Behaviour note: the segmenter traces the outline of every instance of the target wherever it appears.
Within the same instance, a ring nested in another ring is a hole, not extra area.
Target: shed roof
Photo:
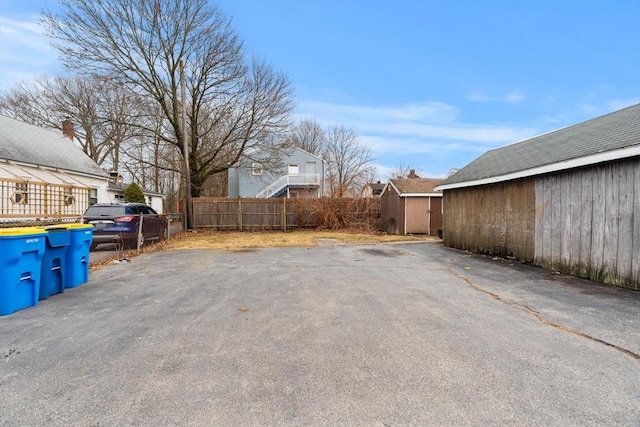
[[[0,158],[16,162],[53,168],[104,178],[109,176],[98,165],[67,137],[59,133],[4,116],[0,115]]]
[[[367,186],[371,188],[372,190],[377,191],[382,191],[384,188],[386,184],[384,184],[379,182],[377,183],[368,183],[364,186],[366,187]]]
[[[487,152],[443,181],[439,188],[443,190],[462,187],[487,184],[563,170],[634,156],[640,155],[640,103],[575,125],[574,125]]]
[[[391,185],[401,197],[410,197],[434,195],[434,194],[441,195],[440,191],[433,188],[441,183],[443,179],[433,178],[417,178],[415,179],[394,179],[390,180],[383,193],[388,190],[388,186]]]

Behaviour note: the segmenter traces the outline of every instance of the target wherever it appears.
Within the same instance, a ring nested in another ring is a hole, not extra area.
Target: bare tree
[[[40,78],[28,85],[23,83],[0,95],[0,112],[28,123],[63,131],[63,122],[70,119],[74,125],[74,141],[98,164],[108,169],[118,169],[121,152],[124,144],[134,139],[139,139],[145,136],[133,125],[136,119],[137,109],[141,102],[136,94],[104,77],[89,76],[87,77],[70,77]]]
[[[326,136],[320,124],[316,121],[312,119],[303,119],[294,126],[290,136],[290,140],[293,145],[315,155],[321,155],[325,144]]]
[[[227,19],[207,0],[60,0],[60,13],[44,12],[43,19],[48,34],[62,54],[62,62],[68,69],[113,76],[139,94],[150,97],[159,108],[164,124],[162,130],[156,133],[158,138],[177,147],[182,156],[188,156],[190,168],[191,196],[198,197],[207,177],[226,170],[237,163],[248,150],[269,148],[270,135],[284,132],[290,124],[288,114],[293,107],[289,80],[284,74],[275,72],[266,62],[257,60],[245,61],[242,45]],[[180,89],[182,64],[185,71],[187,126],[183,129]],[[148,126],[148,131],[158,131]]]
[[[389,179],[413,179],[418,178],[422,175],[424,175],[424,172],[418,170],[418,171],[407,164],[407,165],[401,162],[397,167],[390,169],[388,175]]]
[[[352,130],[347,129],[342,126],[334,126],[328,130],[325,148],[323,154],[327,164],[326,178],[328,190],[331,197],[342,197],[357,194],[375,172],[375,167],[370,163],[374,160],[370,148],[363,145],[358,141],[357,134]]]

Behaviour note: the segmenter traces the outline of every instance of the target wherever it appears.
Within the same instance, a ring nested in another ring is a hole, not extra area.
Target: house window
[[[98,198],[97,194],[98,192],[97,188],[91,188],[90,191],[90,197],[89,204],[92,205],[97,203],[98,202]]]
[[[75,202],[75,198],[73,195],[73,188],[69,188],[64,190],[62,201],[62,204],[66,206],[70,206],[74,204]]]
[[[295,176],[299,175],[299,165],[297,164],[289,164],[288,167],[288,175],[292,175]]]
[[[259,163],[252,163],[252,175],[257,176],[261,176],[263,173],[263,166]]]
[[[15,183],[15,191],[10,199],[16,204],[28,204],[28,183],[25,182],[21,183]]]

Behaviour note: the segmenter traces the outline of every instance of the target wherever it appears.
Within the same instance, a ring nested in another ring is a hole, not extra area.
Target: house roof
[[[437,189],[443,190],[499,182],[579,167],[602,162],[640,155],[640,103],[621,110],[526,140],[489,151],[455,173],[447,177]]]
[[[97,164],[67,137],[62,134],[4,116],[0,115],[0,159],[33,165],[37,165],[104,178],[109,176]]]
[[[128,185],[120,184],[110,181],[107,186],[107,189],[111,191],[124,192],[126,189]],[[167,196],[165,194],[142,188],[141,189],[142,191],[145,196],[158,196],[163,197]]]
[[[414,179],[391,179],[383,191],[383,195],[388,190],[390,185],[402,197],[421,197],[433,195],[437,196],[441,196],[442,194],[439,190],[435,190],[435,187],[442,182],[442,179],[434,178],[418,178]]]
[[[384,188],[386,184],[378,183],[368,183],[365,185],[369,187],[374,191],[382,191]]]

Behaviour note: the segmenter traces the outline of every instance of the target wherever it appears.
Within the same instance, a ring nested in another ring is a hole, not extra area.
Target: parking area
[[[41,301],[40,305],[0,318],[0,410],[3,426],[42,425],[194,425],[470,425],[609,425],[638,426],[640,415],[640,293],[596,284],[499,259],[472,255],[430,243],[411,244],[329,245],[310,248],[281,248],[235,251],[176,251],[149,253],[93,272],[88,283]]]
[[[90,259],[90,263],[97,263],[112,258],[116,260],[122,255],[124,255],[129,250],[124,248],[121,242],[117,243],[102,243],[93,248],[92,249],[89,255]],[[171,238],[182,230],[182,223],[178,222],[172,222],[169,226],[169,232],[168,237]]]

